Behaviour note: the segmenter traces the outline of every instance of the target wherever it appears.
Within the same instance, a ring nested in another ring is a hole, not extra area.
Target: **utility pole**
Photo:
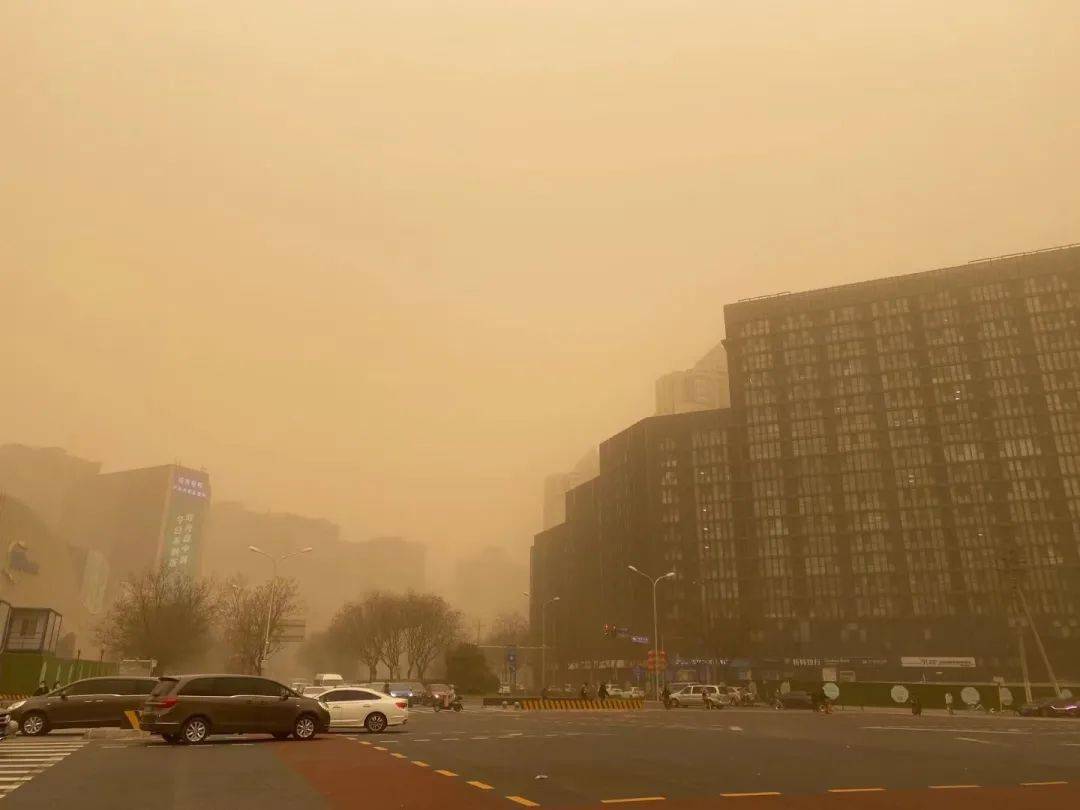
[[[1025,691],[1025,698],[1027,703],[1031,704],[1033,700],[1030,680],[1028,670],[1025,646],[1024,630],[1023,621],[1018,621],[1018,631],[1019,651],[1021,666],[1023,683]]]
[[[1022,589],[1018,583],[1016,589],[1020,603],[1028,623],[1031,628],[1034,637],[1056,697],[1062,697],[1062,693],[1041,638],[1033,621],[1031,612]]]

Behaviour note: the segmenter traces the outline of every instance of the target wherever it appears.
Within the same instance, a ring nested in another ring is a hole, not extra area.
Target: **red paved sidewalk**
[[[486,790],[467,784],[476,775],[462,774],[447,777],[430,768],[416,765],[409,760],[392,757],[389,751],[381,751],[345,738],[324,736],[305,743],[288,742],[275,746],[275,754],[287,765],[302,776],[326,798],[331,808],[400,808],[404,810],[434,810],[464,808],[511,810],[517,806],[495,790]]]

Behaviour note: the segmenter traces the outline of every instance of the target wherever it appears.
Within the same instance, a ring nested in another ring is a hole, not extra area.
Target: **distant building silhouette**
[[[655,382],[656,415],[667,415],[726,407],[730,404],[728,373],[725,348],[719,343],[689,370],[672,372],[661,377]]]

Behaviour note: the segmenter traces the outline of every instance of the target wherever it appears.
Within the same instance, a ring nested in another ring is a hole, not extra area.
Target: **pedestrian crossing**
[[[0,743],[0,799],[88,744],[85,740],[78,738],[30,738],[19,736],[13,736]]]

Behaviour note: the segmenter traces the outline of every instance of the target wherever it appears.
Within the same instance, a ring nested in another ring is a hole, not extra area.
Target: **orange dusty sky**
[[[7,2],[0,5],[0,347],[0,441],[59,445],[115,468],[179,461],[211,471],[216,497],[331,518],[356,537],[393,532],[455,550],[492,543],[524,548],[539,525],[541,478],[572,465],[590,445],[651,413],[654,377],[691,364],[723,336],[721,305],[739,298],[923,269],[1080,240],[1080,5],[1072,0],[871,3],[654,0],[261,1]]]

